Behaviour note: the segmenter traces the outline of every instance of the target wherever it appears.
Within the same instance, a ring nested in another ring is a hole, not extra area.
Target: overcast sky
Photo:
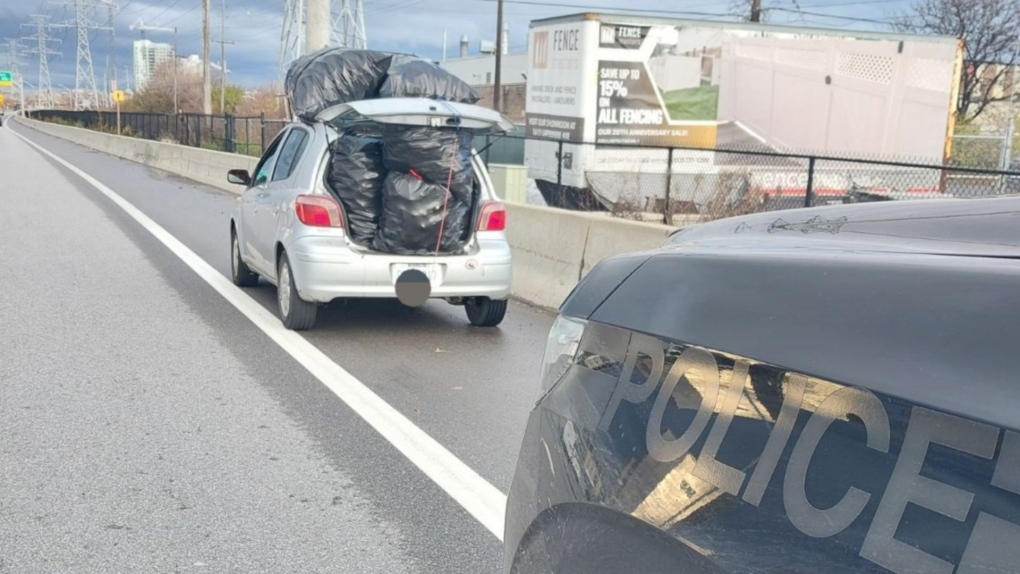
[[[448,30],[448,55],[456,55],[461,34],[469,36],[472,52],[477,52],[480,39],[495,40],[496,0],[364,0],[370,48],[406,52],[438,60],[442,54],[444,29]],[[201,0],[119,0],[114,18],[115,50],[111,50],[110,31],[92,31],[91,48],[97,81],[101,86],[110,68],[115,64],[122,88],[130,75],[131,43],[141,35],[129,27],[140,19],[147,25],[179,28],[180,55],[201,53]],[[227,31],[227,65],[232,81],[251,88],[277,79],[284,0],[225,0]],[[602,11],[662,11],[657,15],[721,20],[734,4],[745,0],[570,0],[507,0],[505,11],[510,31],[511,51],[526,51],[528,23],[533,19],[569,14],[587,10]],[[882,23],[867,20],[884,21],[909,9],[910,0],[763,0],[765,6],[775,8],[767,17],[774,23],[868,30],[883,29]],[[73,21],[74,8],[47,0],[0,0],[0,39],[30,36],[34,31],[26,26],[32,14],[49,15],[54,25]],[[50,33],[59,41],[50,46],[62,55],[49,57],[53,88],[75,85],[75,32],[69,28],[54,28]],[[26,81],[33,86],[38,78],[36,55],[24,55]],[[219,39],[221,0],[213,0],[213,40]],[[149,40],[172,42],[172,33],[147,32]],[[109,17],[106,9],[95,14],[95,19],[105,25]],[[0,48],[0,66],[6,63],[7,41]],[[214,60],[219,58],[219,44],[213,43]],[[22,44],[34,47],[27,39]]]

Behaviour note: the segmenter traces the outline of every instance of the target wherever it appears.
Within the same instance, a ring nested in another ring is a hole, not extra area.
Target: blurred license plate
[[[420,271],[428,277],[430,284],[434,287],[438,286],[441,282],[441,270],[439,264],[395,264],[393,267],[393,277],[394,283],[405,272],[412,269]]]

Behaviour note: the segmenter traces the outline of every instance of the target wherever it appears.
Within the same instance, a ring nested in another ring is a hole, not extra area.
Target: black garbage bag
[[[394,55],[377,51],[328,48],[296,60],[289,68],[286,78],[286,91],[294,113],[303,119],[311,121],[322,111],[333,106],[354,101],[378,97],[379,89],[384,81]]]
[[[401,97],[420,97],[472,104],[481,100],[481,95],[471,86],[456,76],[430,62],[423,60],[409,60],[402,63],[395,61],[391,65],[386,78],[380,89],[380,97],[386,98]]]
[[[438,248],[440,254],[453,254],[462,253],[466,244],[465,237],[470,224],[470,204],[466,204],[447,194],[443,186],[431,183],[407,173],[390,172],[386,178],[383,190],[383,209],[373,247],[377,251],[401,255],[433,255]]]
[[[366,131],[351,131],[344,132],[331,146],[331,160],[327,181],[342,203],[347,216],[348,229],[352,238],[359,243],[370,245],[377,232],[382,205],[382,192],[386,174],[383,164],[381,139],[377,134]]]
[[[388,170],[406,173],[413,171],[419,174],[428,182],[445,186],[449,183],[451,193],[462,202],[470,204],[474,189],[475,177],[471,161],[473,146],[473,133],[453,128],[390,126],[383,127],[383,152],[385,165]]]

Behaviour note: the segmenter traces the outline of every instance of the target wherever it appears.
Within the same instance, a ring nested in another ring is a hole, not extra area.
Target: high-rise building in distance
[[[174,56],[173,47],[169,44],[153,42],[149,40],[136,40],[133,44],[134,90],[142,90],[155,76],[156,71],[160,64],[171,60]]]

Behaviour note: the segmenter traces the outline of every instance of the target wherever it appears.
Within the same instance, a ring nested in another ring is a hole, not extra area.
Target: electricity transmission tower
[[[285,9],[284,22],[282,30],[279,58],[279,67],[281,78],[285,73],[285,66],[290,62],[300,57],[303,52],[305,44],[305,0],[285,0]]]
[[[52,108],[54,104],[48,61],[48,55],[59,55],[60,53],[50,49],[49,42],[60,42],[48,36],[49,27],[48,22],[48,16],[40,15],[30,15],[31,23],[21,26],[35,28],[35,34],[22,39],[35,42],[35,47],[25,50],[25,53],[36,55],[38,63],[38,79],[36,101],[36,108]]]
[[[97,88],[90,44],[90,30],[106,30],[110,27],[98,25],[93,18],[98,7],[108,7],[109,2],[105,0],[65,0],[64,4],[74,8],[74,19],[73,23],[53,24],[53,27],[76,28],[76,71],[74,101],[74,110],[82,110],[98,107],[101,103],[100,95]]]
[[[21,70],[23,63],[20,57],[20,53],[24,48],[18,45],[18,39],[8,39],[8,49],[6,58],[8,67],[12,74],[13,85],[12,89],[18,94],[19,103],[23,110],[27,108],[24,96],[24,79]]]
[[[364,7],[363,0],[332,0],[332,10],[333,22],[331,38],[331,43],[342,47],[362,49],[367,48],[367,37],[364,16]]]
[[[367,49],[367,40],[363,0],[330,0],[331,25],[330,44],[335,46],[360,49]],[[279,57],[280,75],[284,74],[288,64],[305,53],[307,13],[308,0],[285,0],[285,18],[282,30]]]

